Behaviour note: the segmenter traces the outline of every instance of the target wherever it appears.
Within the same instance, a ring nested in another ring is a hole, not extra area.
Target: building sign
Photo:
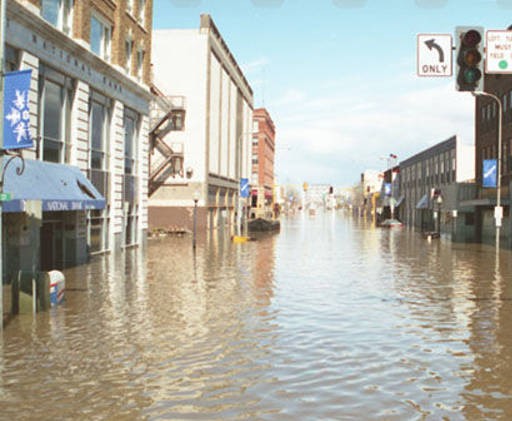
[[[384,183],[384,192],[386,196],[391,196],[391,183]]]
[[[452,76],[452,36],[449,34],[417,34],[417,75],[423,77],[447,77]]]
[[[485,73],[508,74],[512,74],[512,32],[505,30],[488,30],[486,33],[486,48]]]
[[[31,70],[24,70],[5,74],[4,79],[4,101],[3,142],[2,149],[16,149],[29,148],[33,146],[33,142],[30,133],[30,126],[29,95],[31,76]]]
[[[92,200],[88,201],[70,200],[43,200],[43,211],[72,211],[87,210],[104,209],[104,200]]]
[[[496,159],[487,159],[483,161],[483,171],[482,175],[483,183],[483,187],[496,188],[497,184],[497,163]]]

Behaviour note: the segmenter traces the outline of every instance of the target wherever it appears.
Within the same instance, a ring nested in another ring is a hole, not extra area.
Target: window
[[[142,80],[143,74],[143,68],[145,55],[145,51],[139,49],[137,52],[137,78],[139,81]]]
[[[39,124],[41,140],[40,149],[44,161],[60,163],[69,162],[69,146],[70,136],[71,106],[74,90],[73,81],[69,78],[55,70],[45,65],[41,64],[39,71],[39,85],[40,101]]]
[[[18,70],[19,66],[19,51],[8,45],[6,45],[5,48],[5,71],[8,72]]]
[[[507,95],[505,94],[503,94],[502,98],[502,102],[503,112],[506,112],[507,110]]]
[[[125,170],[125,174],[135,174],[136,172],[137,146],[137,134],[138,116],[136,112],[125,107],[124,118],[124,124],[125,136],[124,140]]]
[[[125,219],[124,228],[125,237],[124,244],[128,246],[137,243],[138,208],[137,203],[137,179],[136,175],[137,171],[137,159],[138,155],[137,151],[138,127],[139,116],[135,111],[125,107],[123,122],[125,134],[124,141],[124,155],[125,159],[123,192],[124,214]]]
[[[133,44],[134,44],[132,39],[130,38],[129,38],[125,40],[125,69],[126,73],[130,74],[132,58]]]
[[[108,169],[107,155],[108,147],[108,142],[110,107],[110,102],[108,98],[96,92],[93,92],[90,99],[90,167],[93,169],[104,170]],[[102,192],[103,188],[99,191]]]
[[[106,61],[110,61],[110,55],[111,39],[112,31],[111,26],[93,15],[91,19],[90,42],[91,50]]]
[[[177,131],[181,131],[184,130],[184,112],[182,111],[177,111],[172,114],[172,125],[173,129]]]
[[[145,24],[145,12],[146,0],[139,0],[138,3],[138,21],[143,27]]]
[[[127,4],[126,7],[128,12],[131,13],[133,12],[133,0],[127,0]]]
[[[72,27],[73,5],[73,0],[41,0],[41,14],[44,19],[60,30],[69,35],[71,34]]]
[[[92,91],[89,101],[89,133],[90,165],[89,177],[94,185],[105,198],[107,202],[107,208],[103,210],[90,211],[88,219],[88,239],[91,252],[95,252],[108,250],[109,244],[108,240],[109,236],[109,204],[110,198],[109,179],[109,163],[108,157],[111,103],[110,99],[102,95],[95,91]]]

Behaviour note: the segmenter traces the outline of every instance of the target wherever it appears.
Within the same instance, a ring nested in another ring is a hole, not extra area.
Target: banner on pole
[[[497,163],[496,159],[484,159],[483,162],[483,171],[482,175],[483,185],[484,188],[496,188],[497,184]]]
[[[33,141],[30,134],[30,124],[29,95],[31,76],[31,70],[25,70],[6,73],[4,79],[4,103],[3,140],[2,149],[16,149],[29,148],[33,146]]]

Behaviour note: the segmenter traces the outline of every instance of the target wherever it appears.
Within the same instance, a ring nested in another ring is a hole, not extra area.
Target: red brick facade
[[[252,183],[253,187],[263,187],[265,192],[265,196],[271,200],[274,183],[274,168],[275,146],[275,127],[271,117],[265,108],[259,108],[254,110],[253,117],[254,125],[253,136],[252,155],[253,159],[252,164]]]

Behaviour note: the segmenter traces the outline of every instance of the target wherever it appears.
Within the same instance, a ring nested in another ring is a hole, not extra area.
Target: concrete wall
[[[202,16],[200,30],[154,30],[153,40],[154,78],[156,86],[166,95],[186,97],[185,130],[171,132],[164,138],[167,145],[182,144],[184,157],[184,176],[171,175],[149,199],[149,207],[189,207],[195,190],[201,194],[199,205],[211,208],[234,208],[233,194],[238,194],[240,177],[249,177],[251,160],[252,91],[231,54],[214,25],[207,17]],[[161,157],[157,155],[151,166],[156,168]],[[188,167],[192,170],[192,177],[186,177]],[[150,227],[155,225],[151,220]]]

